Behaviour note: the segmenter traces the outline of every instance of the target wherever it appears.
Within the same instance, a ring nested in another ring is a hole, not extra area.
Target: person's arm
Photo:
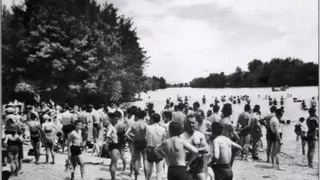
[[[163,153],[164,142],[163,142],[155,148],[154,151],[157,155],[163,158],[165,158],[165,155]]]
[[[71,150],[70,152],[71,143],[73,136],[72,135],[74,134],[70,133],[68,136],[67,141],[67,146],[68,144],[67,149],[68,156],[70,159],[71,155]]]
[[[217,140],[214,140],[213,143],[214,150],[213,153],[213,158],[212,159],[213,163],[217,161],[220,157],[220,149],[219,144]]]
[[[238,134],[235,130],[232,125],[230,125],[231,131],[231,133],[234,139],[238,142],[240,141],[240,138]]]
[[[239,128],[240,125],[239,121],[240,117],[239,115],[237,122],[235,131],[239,131]]]
[[[207,153],[208,151],[208,145],[205,138],[205,135],[201,133],[200,144],[201,148],[198,148],[198,153],[203,154]]]
[[[192,153],[198,154],[197,153],[199,152],[198,149],[186,140],[181,140],[183,141],[183,145],[185,149]]]

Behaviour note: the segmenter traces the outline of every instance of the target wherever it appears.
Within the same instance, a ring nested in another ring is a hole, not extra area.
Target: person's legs
[[[126,169],[126,165],[127,163],[125,157],[125,151],[124,150],[125,146],[123,145],[120,150],[120,153],[123,164],[123,171],[127,170]]]
[[[83,157],[84,156],[80,155],[78,156],[78,160],[80,167],[81,178],[83,179],[84,177],[85,172],[84,169],[84,162]]]
[[[269,140],[267,140],[267,152],[266,150],[267,156],[267,163],[271,162],[270,161],[271,150],[272,142]]]
[[[246,160],[248,157],[250,144],[251,136],[249,133],[248,135],[244,136],[244,145],[245,149],[244,147],[245,152],[245,156]]]
[[[153,167],[153,163],[148,162],[146,163],[147,169],[146,167],[147,171],[146,176],[146,180],[150,180],[152,175]]]
[[[118,159],[118,149],[112,149],[110,153],[111,159],[110,170],[111,176],[111,180],[115,180],[116,176],[117,161]]]
[[[137,149],[135,147],[134,152],[134,168],[135,176],[135,180],[137,180],[139,173],[140,163],[141,157],[140,153],[142,153]]]
[[[156,180],[161,180],[162,179],[163,165],[163,161],[158,162],[160,163],[156,163]],[[150,176],[151,178],[151,175]]]
[[[274,160],[276,156],[276,149],[277,147],[276,142],[272,142],[271,145],[271,158],[272,166],[274,166]]]
[[[129,176],[131,176],[134,170],[134,161],[135,163],[134,158],[134,151],[133,144],[132,143],[128,143],[129,148],[131,156],[130,165],[130,172]]]
[[[14,159],[14,155],[10,152],[8,152],[8,158],[10,165],[11,169],[11,173],[15,173],[14,172],[16,169]]]
[[[77,155],[71,155],[71,159],[70,157],[72,167],[73,167],[71,174],[71,180],[74,180],[74,175],[76,168],[78,157]]]
[[[55,164],[55,158],[53,149],[54,145],[53,143],[49,145],[49,149],[52,157],[52,160],[51,164]]]
[[[301,138],[302,154],[303,155],[305,155],[305,146],[307,142],[305,138]]]
[[[307,154],[308,158],[308,166],[311,168],[313,168],[313,160],[315,149],[315,140],[308,140],[308,156]]]
[[[50,162],[49,161],[49,155],[50,147],[49,149],[48,144],[45,144],[46,156],[46,163]]]
[[[15,175],[16,177],[19,170],[18,167],[19,167],[19,163],[18,154],[15,154],[14,157],[14,163],[16,168],[14,173]]]
[[[253,137],[252,146],[252,159],[256,159],[255,160],[259,159],[258,154],[259,156],[258,152],[259,146],[259,142],[260,138],[258,137]]]
[[[36,147],[35,151],[37,154],[36,161],[37,165],[39,163],[40,153],[40,141],[37,141],[36,143]]]

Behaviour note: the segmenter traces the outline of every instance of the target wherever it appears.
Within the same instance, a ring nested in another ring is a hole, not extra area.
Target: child
[[[305,123],[304,124],[305,119],[302,117],[301,117],[298,122],[295,126],[294,132],[295,132],[297,136],[296,138],[297,142],[299,140],[299,136],[301,137],[302,153],[304,156],[305,154],[305,146],[307,142],[306,133],[307,129]]]

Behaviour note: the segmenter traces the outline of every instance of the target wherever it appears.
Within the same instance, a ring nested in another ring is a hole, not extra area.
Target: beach
[[[294,103],[291,97],[285,100],[285,110],[284,117],[291,120],[291,124],[287,125],[284,129],[284,133],[282,151],[280,159],[280,164],[284,171],[280,171],[271,168],[271,163],[265,163],[266,157],[266,152],[259,152],[259,156],[263,161],[256,162],[248,161],[243,161],[237,158],[234,163],[233,170],[235,180],[256,180],[260,179],[281,180],[311,180],[318,179],[319,175],[319,167],[318,158],[319,144],[317,144],[316,153],[314,159],[314,169],[307,168],[307,156],[302,156],[301,143],[296,141],[294,131],[294,126],[300,116],[307,118],[307,112],[300,110],[300,103]],[[200,101],[204,93],[208,99],[207,104],[200,107],[206,111],[212,101],[210,96],[219,96],[221,94],[229,95],[233,93],[233,95],[242,95],[246,94],[250,95],[251,101],[251,105],[260,104],[263,115],[267,114],[269,110],[268,100],[262,98],[268,93],[271,97],[279,99],[282,96],[286,97],[286,94],[289,93],[300,99],[305,99],[308,105],[308,100],[313,96],[317,96],[317,87],[309,87],[307,88],[294,88],[290,89],[286,92],[278,92],[272,93],[271,88],[249,89],[239,89],[236,91],[233,89],[198,89],[182,88],[161,90],[147,93],[142,95],[143,100],[138,102],[130,103],[144,107],[146,102],[154,102],[156,112],[160,112],[165,104],[165,99],[170,96],[174,102],[177,94],[180,93],[183,98],[185,94],[191,94],[190,104],[194,101]],[[27,179],[42,180],[52,180],[69,179],[70,173],[65,171],[65,160],[68,155],[56,153],[56,165],[47,164],[43,164],[45,160],[45,155],[40,156],[40,165],[35,165],[33,160],[29,163],[24,163],[22,169],[23,173],[16,177],[9,178],[13,180],[23,180]],[[109,169],[110,159],[98,158],[92,155],[89,150],[89,153],[83,153],[86,162],[85,169],[85,179],[90,180],[106,180],[111,179]],[[117,179],[134,179],[128,176],[129,168],[125,172],[121,171],[122,167],[122,160],[118,159],[118,164]],[[233,117],[232,119],[236,121],[238,114],[243,111],[244,102],[233,105]],[[26,155],[31,146],[24,146],[25,158],[34,158]],[[145,179],[142,167],[140,170],[139,180]],[[263,127],[264,134],[262,138],[264,146],[264,150],[266,149],[265,130]],[[77,167],[76,172],[75,179],[80,179],[80,171]],[[127,163],[131,159],[128,151],[126,154]],[[153,173],[153,179],[155,179],[155,173]],[[166,179],[165,173],[162,179]],[[257,97],[260,93],[260,98]]]

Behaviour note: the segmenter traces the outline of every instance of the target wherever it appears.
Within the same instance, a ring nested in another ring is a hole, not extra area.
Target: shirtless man
[[[53,129],[57,130],[57,128],[52,121],[52,118],[50,116],[46,115],[44,115],[43,118],[45,121],[43,125],[42,123],[42,130],[43,130],[45,134],[45,138],[44,143],[46,151],[46,163],[50,162],[49,161],[49,152],[50,152],[52,157],[52,161],[51,164],[55,164],[55,158],[53,150],[54,142],[54,134]]]
[[[81,121],[78,120],[74,122],[75,130],[68,134],[68,145],[70,145],[68,148],[68,156],[70,160],[73,167],[73,171],[71,173],[71,180],[74,180],[74,174],[77,164],[81,165],[80,166],[81,177],[83,180],[84,176],[84,163],[82,155],[82,149],[83,145],[81,132],[82,126],[82,125]]]
[[[80,110],[78,114],[78,120],[80,120],[82,124],[82,128],[81,130],[82,134],[83,146],[85,152],[87,152],[87,147],[86,145],[88,137],[88,129],[89,131],[88,124],[88,113],[86,112],[87,108],[85,105],[83,105]]]
[[[198,102],[194,102],[193,105],[193,111],[195,112],[199,112],[203,118],[205,118],[205,114],[203,110],[201,109],[200,108],[200,103]]]
[[[222,134],[222,135],[227,137],[233,141],[234,142],[239,142],[240,140],[240,139],[233,126],[231,122],[232,109],[232,105],[229,103],[225,103],[222,109],[222,114],[223,118],[219,122],[222,127],[223,127]],[[232,153],[230,165],[232,166],[234,161],[235,156],[237,156],[237,151],[235,150],[233,150]]]
[[[71,133],[74,129],[74,125],[72,123],[72,119],[73,115],[74,114],[70,113],[70,108],[68,104],[66,103],[64,106],[64,111],[61,115],[61,119],[62,129],[64,135],[62,143],[62,153],[64,153],[64,150],[66,143],[67,138],[70,132]],[[68,143],[67,146],[68,147],[69,147]]]
[[[198,112],[195,116],[197,121],[197,125],[196,130],[204,134],[205,136],[206,141],[208,145],[209,150],[209,153],[203,155],[204,162],[204,166],[205,178],[206,180],[208,176],[209,175],[211,179],[213,179],[213,175],[211,172],[209,173],[207,164],[209,163],[212,157],[212,150],[210,153],[210,151],[212,148],[212,143],[210,143],[211,139],[211,122],[207,120],[202,118],[202,117]]]
[[[181,138],[188,141],[193,145],[198,148],[200,148],[197,150],[203,151],[207,151],[208,153],[208,147],[205,136],[204,134],[196,130],[196,123],[197,123],[196,119],[194,115],[188,115],[186,121],[186,128],[185,126],[186,131],[180,135],[180,139]],[[192,175],[194,179],[200,180],[204,180],[205,179],[204,166],[204,160],[202,155],[199,156],[198,154],[189,153],[187,160],[190,170],[189,170]]]
[[[147,145],[147,169],[146,180],[150,180],[151,178],[152,173],[153,169],[153,165],[155,162],[156,166],[156,180],[161,180],[162,171],[163,163],[163,158],[159,157],[154,151],[154,150],[157,146],[161,144],[161,142],[165,140],[166,136],[166,132],[165,128],[160,126],[159,121],[160,123],[160,115],[155,113],[156,114],[151,115],[151,125],[147,127],[146,135]]]
[[[245,156],[245,160],[247,160],[249,152],[250,141],[251,137],[250,128],[251,118],[252,120],[251,113],[251,108],[249,104],[246,104],[244,108],[244,112],[241,113],[238,118],[237,124],[236,131],[238,131],[240,135],[240,144],[244,150],[241,155],[241,157],[242,159],[244,154]]]
[[[270,161],[271,147],[271,140],[270,136],[272,132],[271,131],[270,126],[270,122],[271,118],[275,116],[275,112],[277,108],[275,106],[271,106],[270,109],[270,114],[266,115],[263,119],[260,120],[260,123],[266,127],[266,132],[267,148],[267,153],[266,151],[267,157],[267,163],[271,162]]]
[[[172,122],[176,122],[180,123],[180,124],[182,127],[182,131],[180,133],[184,132],[184,127],[186,116],[182,111],[183,111],[184,107],[185,106],[181,103],[179,103],[177,107],[177,111],[172,113]]]
[[[94,109],[93,105],[89,105],[89,111],[92,117],[93,129],[92,128],[94,143],[97,143],[98,141],[99,134],[101,122],[101,117],[99,112]]]
[[[116,148],[117,148],[120,153],[123,163],[123,171],[125,171],[126,167],[126,161],[124,157],[125,157],[125,150],[124,152],[126,142],[125,139],[126,127],[124,123],[121,120],[122,117],[120,112],[117,110],[113,113],[114,115],[112,119],[111,118],[111,123],[115,128],[117,132],[118,140],[118,144]],[[111,151],[111,147],[112,147],[110,144],[109,148]]]
[[[140,163],[141,159],[141,155],[142,155],[144,167],[144,172],[146,176],[146,161],[145,163],[146,157],[146,148],[147,144],[146,139],[146,131],[147,125],[144,119],[146,115],[146,111],[140,110],[135,114],[135,122],[131,128],[127,131],[128,133],[126,134],[127,138],[133,140],[134,154],[134,158],[135,180],[137,180],[139,173]]]
[[[127,114],[127,117],[125,117],[124,122],[126,127],[125,128],[126,132],[125,134],[126,140],[128,144],[131,156],[130,168],[130,172],[129,176],[131,176],[133,172],[134,168],[134,162],[133,141],[127,138],[128,132],[130,130],[134,123],[135,117],[134,113],[135,114],[137,110],[137,108],[136,106],[132,106],[126,110]]]
[[[279,161],[279,155],[281,151],[282,140],[279,133],[280,129],[280,122],[279,122],[283,114],[283,112],[281,109],[277,109],[275,112],[275,116],[271,118],[270,122],[270,126],[271,132],[270,130],[271,152],[271,157],[272,167],[275,167],[274,162],[274,158],[276,158],[276,168],[279,170],[284,170],[280,168]]]
[[[190,144],[188,141],[180,138],[179,137],[182,128],[179,122],[171,122],[169,126],[169,130],[170,138],[162,142],[159,146],[155,148],[155,153],[159,156],[165,159],[168,166],[167,179],[170,180],[185,180],[186,178],[186,174],[185,174],[187,170],[186,161],[186,149],[190,153],[199,153],[198,149]]]
[[[242,150],[241,146],[240,146],[232,141],[228,138],[222,135],[221,135],[223,128],[219,123],[213,123],[211,128],[212,132],[213,144],[213,156],[212,160],[210,164],[211,167],[214,172],[215,180],[231,180],[233,179],[233,175],[231,163],[233,154],[234,152],[237,153],[241,150]]]
[[[37,118],[36,114],[32,113],[30,115],[30,121],[27,122],[28,127],[29,127],[31,142],[32,147],[33,147],[35,159],[35,164],[39,165],[40,149],[40,140],[42,136],[41,130],[40,123]]]

